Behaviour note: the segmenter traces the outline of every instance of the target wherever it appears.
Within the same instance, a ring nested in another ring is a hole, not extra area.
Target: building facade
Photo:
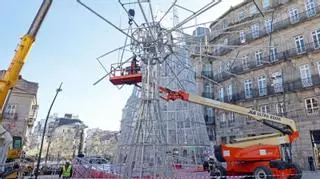
[[[31,131],[37,116],[38,107],[37,98],[38,87],[38,83],[28,81],[22,78],[20,78],[17,83],[15,87],[12,91],[8,101],[5,107],[3,115],[4,118],[3,123],[4,128],[14,137],[21,137],[23,145],[26,145],[31,134]],[[0,71],[0,76],[4,75],[4,71]]]
[[[296,121],[300,134],[300,138],[292,147],[294,160],[304,169],[308,168],[308,158],[312,157],[315,161],[316,166],[320,167],[319,153],[320,149],[320,122],[319,118],[320,72],[320,28],[319,24],[320,0],[262,0],[254,2],[247,0],[233,7],[210,25],[211,33],[208,39],[209,44],[202,46],[201,54],[195,52],[194,59],[199,61],[199,55],[205,64],[201,71],[215,83],[208,84],[209,95],[218,100],[239,105],[269,113],[287,117]],[[270,133],[275,131],[244,116],[220,110],[215,110],[215,133],[217,143],[226,143],[237,137],[244,137]]]
[[[114,158],[114,157],[116,153],[116,149],[119,132],[103,130],[101,129],[93,128],[87,130],[86,133],[85,143],[84,152],[86,156],[98,156],[107,158],[111,159]]]

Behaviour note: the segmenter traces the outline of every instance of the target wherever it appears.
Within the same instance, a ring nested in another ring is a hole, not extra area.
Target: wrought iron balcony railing
[[[245,37],[245,41],[246,42],[242,43],[240,39],[240,34],[239,36],[228,39],[228,44],[231,45],[239,45],[244,44],[265,36],[272,32],[279,31],[279,30],[284,29],[296,24],[304,22],[314,17],[315,16],[319,15],[320,11],[320,6],[316,6],[312,11],[304,11],[298,14],[298,18],[294,20],[290,17],[282,19],[283,20],[275,21],[272,25],[272,30],[270,33],[270,29],[264,28],[260,30],[255,31],[246,33]],[[212,54],[214,56],[222,56],[232,51],[232,49],[227,47],[220,47],[218,51],[213,51]],[[223,36],[219,34],[210,40],[213,41]]]

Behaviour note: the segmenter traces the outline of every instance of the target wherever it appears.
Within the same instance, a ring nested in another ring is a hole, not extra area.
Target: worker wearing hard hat
[[[62,176],[63,179],[67,179],[71,178],[72,174],[72,167],[69,161],[67,161],[63,167],[61,169],[59,176],[60,177]]]

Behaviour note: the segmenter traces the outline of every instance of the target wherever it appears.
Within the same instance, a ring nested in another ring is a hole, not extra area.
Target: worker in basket
[[[67,179],[71,178],[72,174],[72,167],[69,161],[67,161],[63,167],[61,169],[59,176],[60,177],[62,176],[63,179]]]
[[[140,69],[137,63],[138,61],[136,58],[136,56],[134,56],[131,62],[131,63],[130,67],[127,67],[126,70],[129,75],[132,74],[137,74]]]

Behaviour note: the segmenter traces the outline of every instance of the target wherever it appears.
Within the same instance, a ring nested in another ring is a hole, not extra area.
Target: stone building
[[[13,89],[9,99],[5,107],[3,115],[4,118],[3,123],[4,128],[14,137],[21,137],[23,146],[28,143],[28,138],[31,134],[31,131],[37,116],[38,105],[37,101],[38,83],[32,82],[26,80],[21,77],[18,81],[15,88]],[[0,76],[4,75],[4,71],[0,71]]]
[[[202,45],[201,51],[193,54],[194,61],[201,61],[205,65],[198,65],[203,73],[215,83],[206,81],[202,83],[204,94],[212,96],[218,100],[239,105],[269,113],[293,119],[297,122],[300,138],[292,147],[294,160],[304,169],[308,168],[308,157],[314,157],[316,166],[320,167],[319,155],[320,147],[320,122],[319,118],[320,72],[320,35],[319,0],[259,0],[254,2],[250,0],[246,0],[226,12],[210,25],[211,33],[208,39],[209,44]],[[274,130],[240,115],[215,109],[215,138],[217,143],[226,143],[237,137],[251,136],[270,133]]]
[[[113,158],[115,156],[116,152],[117,143],[119,132],[114,131],[110,131],[94,128],[92,129],[87,129],[86,134],[84,152],[86,156],[100,156],[109,158]]]

